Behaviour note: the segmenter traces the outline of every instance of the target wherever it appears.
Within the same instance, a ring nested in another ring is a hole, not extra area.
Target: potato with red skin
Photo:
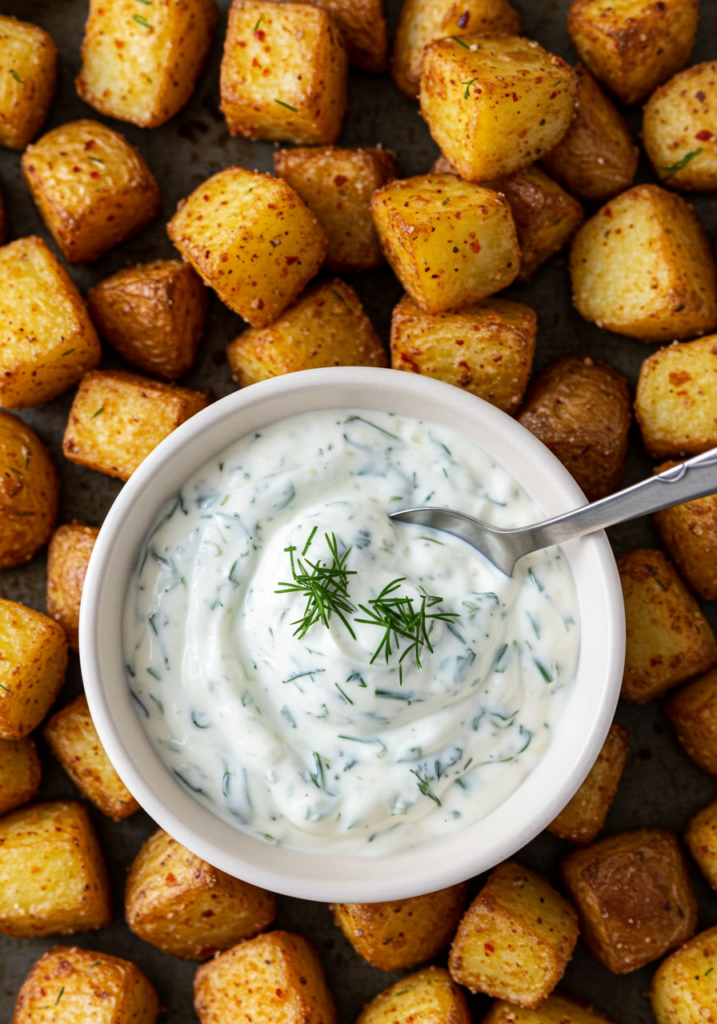
[[[57,515],[59,491],[59,478],[47,450],[35,433],[18,417],[0,409],[0,520],[3,526],[0,536],[0,569],[9,568],[29,560],[49,539],[54,528]]]

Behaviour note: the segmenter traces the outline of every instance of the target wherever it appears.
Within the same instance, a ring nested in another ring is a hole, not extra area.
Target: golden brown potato
[[[665,705],[665,710],[670,718],[679,740],[690,758],[704,771],[717,778],[717,670],[713,669],[690,682],[669,698]]]
[[[4,815],[9,811],[29,801],[37,792],[41,779],[41,766],[34,742],[29,736],[16,740],[0,739],[0,815]]]
[[[12,567],[28,560],[49,540],[55,525],[58,504],[59,480],[47,450],[34,432],[18,417],[0,410],[0,520],[3,526],[0,536],[0,569]]]
[[[717,927],[713,927],[698,934],[669,957],[660,965],[652,980],[650,994],[652,1009],[658,1024],[706,1024],[717,1019],[717,971],[714,966],[717,956]]]
[[[502,195],[461,179],[450,173],[424,175],[392,182],[377,191],[371,201],[372,214],[385,256],[407,292],[425,313],[438,313],[470,305],[502,289],[515,279],[520,270],[520,256],[514,222],[508,203]]]
[[[554,993],[536,1010],[526,1010],[502,1001],[494,1003],[481,1024],[610,1024],[603,1015],[591,1007],[561,993]]]
[[[548,447],[572,474],[590,501],[595,501],[618,489],[624,468],[628,445],[628,434],[631,421],[630,395],[627,381],[619,372],[607,363],[587,357],[572,355],[557,358],[532,382],[518,417],[519,421]]]
[[[332,366],[387,366],[386,353],[367,316],[354,289],[338,279],[309,287],[270,328],[248,328],[226,347],[227,357],[234,379],[243,387],[277,376],[310,368]]]
[[[202,392],[154,381],[125,371],[96,370],[83,377],[73,402],[63,440],[63,452],[69,460],[126,481],[148,454],[170,433],[193,415],[208,405],[208,399]]]
[[[548,831],[559,837],[581,845],[592,843],[604,825],[607,814],[615,797],[628,755],[629,743],[627,731],[618,725],[613,724],[595,763],[583,783],[569,802],[548,827]]]
[[[182,108],[190,97],[209,51],[218,16],[216,0],[185,0],[181,3],[147,4],[153,9],[138,13],[136,0],[91,0],[81,50],[82,66],[75,82],[79,97],[102,114],[149,128],[161,126]]]
[[[55,934],[69,934],[105,927],[111,920],[111,899],[105,863],[90,819],[84,807],[73,801],[58,801],[47,803],[37,803],[15,811],[0,820],[0,932],[17,937],[38,938]]]
[[[329,144],[337,141],[347,107],[348,60],[342,34],[332,16],[325,10],[310,3],[282,3],[275,0],[232,0],[220,76],[221,106],[230,134],[255,139],[284,140],[300,144]]]
[[[464,994],[445,969],[434,966],[430,966],[416,973],[400,979],[397,983],[380,993],[366,1005],[355,1024],[427,1024],[473,1024]]]
[[[603,201],[626,189],[632,184],[637,168],[639,152],[625,120],[593,77],[581,63],[575,66],[577,89],[574,116],[564,137],[542,160],[543,166],[578,199],[593,201]]]
[[[22,170],[26,185],[46,225],[64,258],[71,263],[89,262],[97,259],[115,245],[141,230],[160,211],[161,199],[158,185],[140,152],[119,133],[96,121],[85,119],[62,125],[43,135],[38,142],[28,147],[22,158]]]
[[[537,332],[537,316],[528,306],[498,298],[487,299],[456,312],[433,314],[424,313],[409,296],[404,296],[393,311],[391,330],[391,362],[393,368],[429,376],[465,389],[510,414],[516,411],[521,401],[531,372]]]
[[[717,129],[715,125],[715,111],[717,107],[717,61],[710,61],[689,68],[676,75],[653,93],[644,109],[642,133],[646,151],[658,176],[672,187],[690,190],[705,191],[717,189]]]
[[[690,819],[685,835],[685,842],[698,866],[712,888],[717,890],[717,801],[713,801]]]
[[[635,103],[647,97],[655,87],[663,82],[686,63],[693,45],[697,27],[699,0],[574,0],[568,11],[568,28],[571,39],[582,60],[599,80],[604,81],[623,103]]]
[[[0,245],[5,243],[8,228],[4,202],[3,203],[2,193],[0,193]]]
[[[692,591],[699,597],[705,600],[717,599],[717,494],[672,507],[653,514],[653,518],[668,553]],[[654,473],[660,473],[680,464],[673,460],[656,467]]]
[[[87,301],[92,319],[100,332],[128,361],[142,371],[172,382],[187,373],[191,367],[204,330],[207,306],[206,289],[196,272],[182,260],[159,260],[122,269],[88,291]]]
[[[436,40],[465,33],[520,35],[521,29],[521,19],[506,0],[466,0],[461,5],[452,0],[403,0],[395,37],[391,65],[392,75],[399,89],[410,98],[418,98],[425,46]]]
[[[274,156],[275,173],[288,183],[316,216],[328,239],[328,248],[324,265],[326,269],[337,272],[357,272],[374,268],[383,263],[383,257],[371,214],[370,203],[373,192],[398,176],[398,168],[394,154],[381,149],[341,149],[337,147],[311,148],[278,151]]]
[[[639,185],[613,199],[579,229],[573,242],[570,263],[575,306],[584,318],[617,333],[651,342],[690,338],[713,330],[717,325],[717,266],[705,233],[693,209],[679,197],[655,185]]]
[[[306,0],[326,10],[334,19],[342,34],[347,52],[348,60],[355,65],[367,71],[378,72],[385,70],[387,62],[387,23],[384,14],[382,0]]]
[[[125,895],[125,912],[128,925],[135,934],[165,952],[181,958],[203,960],[267,929],[274,919],[276,911],[274,894],[228,875],[197,857],[159,828],[142,846],[129,871]]]
[[[484,887],[465,913],[452,944],[449,961],[451,978],[474,993],[480,991],[527,1008],[537,1008],[562,977],[578,937],[577,916],[572,906],[539,875],[513,862],[505,862],[492,872]]]
[[[67,664],[67,640],[61,627],[42,613],[10,600],[0,599],[0,737],[7,739],[19,739],[29,734],[44,718],[64,681]]]
[[[425,51],[420,89],[421,111],[437,144],[452,166],[464,179],[480,182],[507,175],[528,166],[558,143],[568,129],[573,113],[575,86],[573,71],[562,59],[549,54],[533,41],[510,35],[463,35],[432,42]]]
[[[317,952],[304,936],[282,931],[273,931],[239,944],[198,969],[194,981],[194,1006],[202,1024],[217,1024],[241,1019],[258,1024],[275,1024],[280,1020],[289,1024],[336,1024],[336,1012]]]
[[[167,227],[169,236],[185,259],[195,268],[207,285],[213,288],[224,303],[255,327],[264,327],[273,323],[316,273],[325,258],[328,242],[316,217],[285,181],[237,167],[230,167],[209,178],[182,203]]]
[[[74,523],[60,526],[53,535],[48,550],[46,605],[47,615],[61,625],[67,635],[69,650],[79,652],[78,633],[81,596],[88,564],[99,530],[95,528]]]
[[[84,372],[98,365],[101,353],[99,340],[79,291],[64,267],[40,238],[31,235],[0,248],[0,406],[19,409],[49,401],[77,382]]]
[[[12,1024],[118,1024],[155,1024],[159,1008],[158,996],[148,979],[133,963],[105,953],[71,947],[56,946],[44,954],[34,965],[19,991]]]
[[[57,61],[57,46],[47,32],[38,26],[9,16],[0,15],[0,145],[21,151],[39,132],[47,116],[55,92]]]

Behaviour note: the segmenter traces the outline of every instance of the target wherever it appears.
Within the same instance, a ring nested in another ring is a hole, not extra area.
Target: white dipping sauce
[[[428,528],[392,523],[387,512],[425,504],[455,508],[505,528],[524,525],[543,517],[516,481],[478,446],[452,430],[382,412],[330,410],[292,416],[236,442],[196,472],[158,518],[145,542],[126,597],[124,632],[128,682],[144,727],[162,761],[199,800],[230,823],[269,842],[315,852],[368,855],[394,852],[468,827],[507,799],[539,761],[559,723],[575,672],[579,649],[578,613],[571,570],[558,547],[520,561],[513,579],[506,578],[465,542]],[[326,537],[336,536],[339,556],[351,548],[345,562],[351,632],[337,614],[295,636],[307,602],[303,592],[276,593],[292,578],[289,546],[299,558],[312,535],[305,559],[333,564]],[[412,642],[400,636],[387,661],[385,646],[371,664],[385,631],[380,625],[358,621],[388,583],[405,576],[391,596],[411,598],[416,612],[424,595],[440,598],[425,614],[455,613],[454,617],[425,620],[432,652],[425,641],[399,659]]]

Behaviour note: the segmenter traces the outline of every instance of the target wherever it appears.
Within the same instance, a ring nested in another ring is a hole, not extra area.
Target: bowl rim
[[[624,661],[625,629],[621,588],[614,556],[603,530],[563,546],[574,576],[581,621],[581,646],[577,671],[561,722],[545,754],[514,793],[487,816],[457,833],[393,854],[360,857],[300,851],[267,843],[237,829],[197,801],[174,778],[153,749],[128,691],[122,649],[122,612],[127,586],[139,548],[158,510],[202,464],[242,435],[299,412],[333,408],[382,409],[448,426],[470,438],[515,477],[548,517],[586,503],[585,496],[564,466],[536,437],[510,416],[478,397],[432,378],[382,368],[334,367],[308,370],[274,378],[230,394],[192,417],[162,441],[144,460],[121,490],[102,526],[88,566],[80,612],[80,660],[89,708],[101,741],[121,780],[158,825],[193,853],[227,873],[263,888],[295,897],[332,902],[383,902],[432,892],[480,874],[513,855],[552,821],[581,785],[603,745],[617,705]]]

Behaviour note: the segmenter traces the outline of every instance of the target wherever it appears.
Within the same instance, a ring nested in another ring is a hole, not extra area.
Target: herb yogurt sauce
[[[331,410],[295,415],[239,440],[196,472],[162,512],[145,541],[126,599],[124,631],[128,682],[147,733],[162,761],[201,801],[232,824],[263,839],[298,849],[356,855],[394,852],[463,829],[502,803],[538,763],[560,719],[576,668],[579,646],[577,605],[571,572],[558,547],[525,558],[509,580],[465,543],[447,534],[389,521],[388,511],[425,504],[451,507],[504,527],[523,525],[542,517],[514,479],[473,443],[452,430],[382,412]]]

